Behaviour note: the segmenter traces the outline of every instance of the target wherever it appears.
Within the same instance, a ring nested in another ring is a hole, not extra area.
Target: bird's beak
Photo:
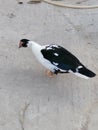
[[[19,48],[23,47],[22,46],[22,42],[19,43]]]

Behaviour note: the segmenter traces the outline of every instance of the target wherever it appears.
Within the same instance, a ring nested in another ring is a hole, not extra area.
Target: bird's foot
[[[46,75],[49,77],[53,77],[54,75],[54,73],[52,71],[48,70],[46,70]]]

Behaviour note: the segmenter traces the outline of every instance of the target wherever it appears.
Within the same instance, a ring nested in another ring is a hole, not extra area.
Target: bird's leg
[[[46,70],[46,75],[50,77],[53,77],[54,75],[54,73],[52,71],[48,70]]]

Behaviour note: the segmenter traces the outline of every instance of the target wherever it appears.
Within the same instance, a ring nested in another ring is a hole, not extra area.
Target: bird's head
[[[29,41],[31,40],[25,39],[21,39],[19,43],[19,48],[24,47],[28,47],[29,45]]]

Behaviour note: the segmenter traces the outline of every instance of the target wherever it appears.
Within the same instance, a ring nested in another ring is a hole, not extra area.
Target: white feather
[[[89,79],[90,78],[86,76],[79,73],[73,73],[77,76],[85,79]]]
[[[74,74],[79,77],[86,79],[88,79],[90,78],[77,72],[74,73],[73,71],[69,70],[69,72]]]
[[[59,69],[54,65],[50,63],[52,62],[50,62],[44,58],[42,54],[41,55],[41,50],[46,48],[46,46],[42,46],[32,41],[30,41],[29,44],[29,46],[37,59],[40,63],[48,69],[52,71],[53,73],[54,71],[54,69]]]
[[[58,53],[54,53],[55,56],[59,56],[59,54]]]
[[[57,66],[59,64],[54,62],[52,63]]]

